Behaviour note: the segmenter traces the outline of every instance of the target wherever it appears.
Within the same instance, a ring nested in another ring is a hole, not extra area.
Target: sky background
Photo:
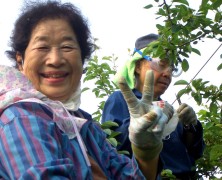
[[[129,57],[128,48],[133,52],[135,40],[139,37],[151,33],[157,33],[156,24],[162,22],[156,20],[155,9],[144,9],[143,7],[155,1],[141,0],[114,0],[110,1],[104,0],[69,0],[74,4],[81,9],[83,15],[88,19],[93,37],[98,39],[97,44],[101,49],[99,55],[104,56],[102,55],[110,56],[113,54],[118,57],[117,65],[120,68]],[[221,44],[215,40],[206,40],[193,47],[200,50],[201,56],[192,53],[189,59],[190,67],[189,72],[183,73],[179,78],[173,78],[171,85],[161,99],[167,100],[171,104],[175,99],[175,93],[176,93],[185,86],[173,86],[174,82],[183,79],[189,82],[218,47]],[[6,0],[0,7],[0,58],[0,64],[11,65],[4,53],[4,52],[9,49],[8,44],[14,23],[17,18],[23,2],[22,0]],[[216,68],[221,62],[220,56],[222,49],[217,52],[196,78],[201,78],[207,81],[210,81],[210,84],[218,85],[222,83],[222,75],[221,71],[218,72]],[[94,98],[91,92],[83,92],[81,107],[88,112],[92,113],[96,111],[99,100]],[[183,96],[180,100],[193,106],[196,112],[199,108],[190,96]],[[187,0],[194,9],[202,1],[198,0],[195,0],[195,5],[192,0]],[[93,87],[92,83],[82,84],[82,87],[88,86],[89,87]],[[175,103],[173,107],[177,108],[179,104]],[[62,2],[68,2],[63,0]]]

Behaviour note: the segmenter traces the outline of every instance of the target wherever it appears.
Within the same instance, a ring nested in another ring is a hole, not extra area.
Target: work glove
[[[141,100],[137,99],[137,98],[127,84],[124,78],[119,78],[118,84],[126,102],[127,103],[130,115],[129,138],[132,144],[132,149],[135,156],[140,158],[147,159],[152,159],[158,155],[162,149],[162,134],[166,123],[168,119],[167,115],[164,114],[161,108],[156,105],[152,105],[153,97],[153,90],[154,86],[153,84],[154,80],[154,76],[152,71],[147,71],[144,84],[143,92]]]
[[[184,103],[182,103],[177,110],[177,112],[179,119],[183,124],[187,126],[192,125],[196,125],[197,123],[197,117],[195,112],[192,107]]]
[[[164,109],[162,109],[164,114],[167,116],[167,122],[171,119],[174,113],[174,109],[172,105],[165,101],[164,100],[164,104],[162,108]]]

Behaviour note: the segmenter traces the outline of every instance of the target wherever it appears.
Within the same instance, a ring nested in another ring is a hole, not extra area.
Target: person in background
[[[161,109],[151,103],[153,90],[148,88],[143,93],[151,95],[144,97],[145,104],[139,104],[140,109],[132,108],[130,138],[133,149],[133,155],[132,159],[120,154],[107,142],[105,134],[98,124],[94,122],[88,113],[80,109],[81,83],[84,62],[90,57],[94,47],[87,21],[76,7],[70,3],[62,3],[58,1],[38,1],[27,3],[15,23],[11,39],[11,50],[6,52],[9,58],[15,63],[15,67],[0,66],[0,79],[1,83],[0,90],[0,179],[146,179],[155,179],[157,175],[157,169],[159,154],[162,148],[161,136],[167,118]],[[129,90],[124,78],[120,78],[119,84],[130,108],[133,102],[128,100]],[[147,74],[147,87],[151,87],[153,82],[153,75],[152,71]],[[154,124],[160,127],[158,131],[153,129]],[[133,111],[140,112],[135,115]]]
[[[205,145],[203,139],[203,129],[201,124],[197,119],[196,115],[192,107],[184,103],[183,102],[175,112],[178,116],[179,120],[175,130],[164,138],[163,139],[163,148],[160,154],[160,158],[164,169],[170,169],[175,176],[179,179],[189,180],[195,177],[195,161],[202,156]],[[168,88],[171,82],[172,76],[174,73],[174,66],[170,65],[169,61],[151,57],[143,54],[144,49],[146,49],[147,45],[159,39],[157,34],[148,34],[137,39],[135,43],[135,50],[132,57],[117,74],[121,74],[126,80],[132,91],[138,99],[141,99],[143,95],[143,91],[145,75],[148,70],[153,70],[154,74],[154,101],[161,101],[160,97]],[[130,122],[130,116],[129,109],[120,90],[115,92],[109,96],[104,106],[101,122],[112,121],[117,122],[119,126],[114,130],[122,133],[117,136],[117,140],[120,144],[117,146],[117,150],[127,150],[129,153],[129,157],[132,157],[132,149],[130,143],[128,130]],[[169,118],[173,116],[169,116]]]

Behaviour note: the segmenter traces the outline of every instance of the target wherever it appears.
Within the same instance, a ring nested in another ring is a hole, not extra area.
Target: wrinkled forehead
[[[28,87],[26,88],[31,88],[32,86],[31,82],[18,70],[13,67],[5,66],[0,66],[0,76],[1,88],[13,89],[18,88],[23,88]]]

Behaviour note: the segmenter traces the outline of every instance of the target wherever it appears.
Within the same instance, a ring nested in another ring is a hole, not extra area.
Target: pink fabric
[[[0,102],[0,113],[9,106],[15,103],[23,101],[24,102],[36,102],[46,106],[48,108],[53,112],[53,120],[61,130],[67,134],[70,139],[77,137],[79,143],[86,160],[89,166],[91,165],[87,156],[86,150],[80,136],[79,132],[82,126],[86,121],[85,119],[79,118],[71,115],[61,102],[51,100],[43,94],[35,89],[31,82],[19,71],[13,67],[5,66],[0,65]]]
[[[12,67],[6,66],[2,66],[1,64],[0,69],[0,102],[1,100],[0,107],[0,113],[8,106],[18,101],[31,98],[35,98],[40,100],[42,99],[43,100],[47,98],[43,95],[43,94],[38,91],[34,89],[31,82],[20,72],[16,69]]]
[[[60,101],[54,101],[48,98],[43,94],[35,89],[31,82],[21,72],[13,67],[6,66],[0,65],[0,113],[9,106],[17,102],[24,101],[32,102],[36,102],[44,105],[48,107],[54,114],[54,119],[53,119],[59,126],[62,131],[73,134],[72,136],[76,136],[73,133],[73,127],[69,125],[71,124],[68,122],[63,122],[65,121],[69,121],[71,117],[72,118],[75,117],[70,115],[64,106]],[[86,120],[81,119],[76,117],[76,120],[78,129],[80,129],[85,122]]]

